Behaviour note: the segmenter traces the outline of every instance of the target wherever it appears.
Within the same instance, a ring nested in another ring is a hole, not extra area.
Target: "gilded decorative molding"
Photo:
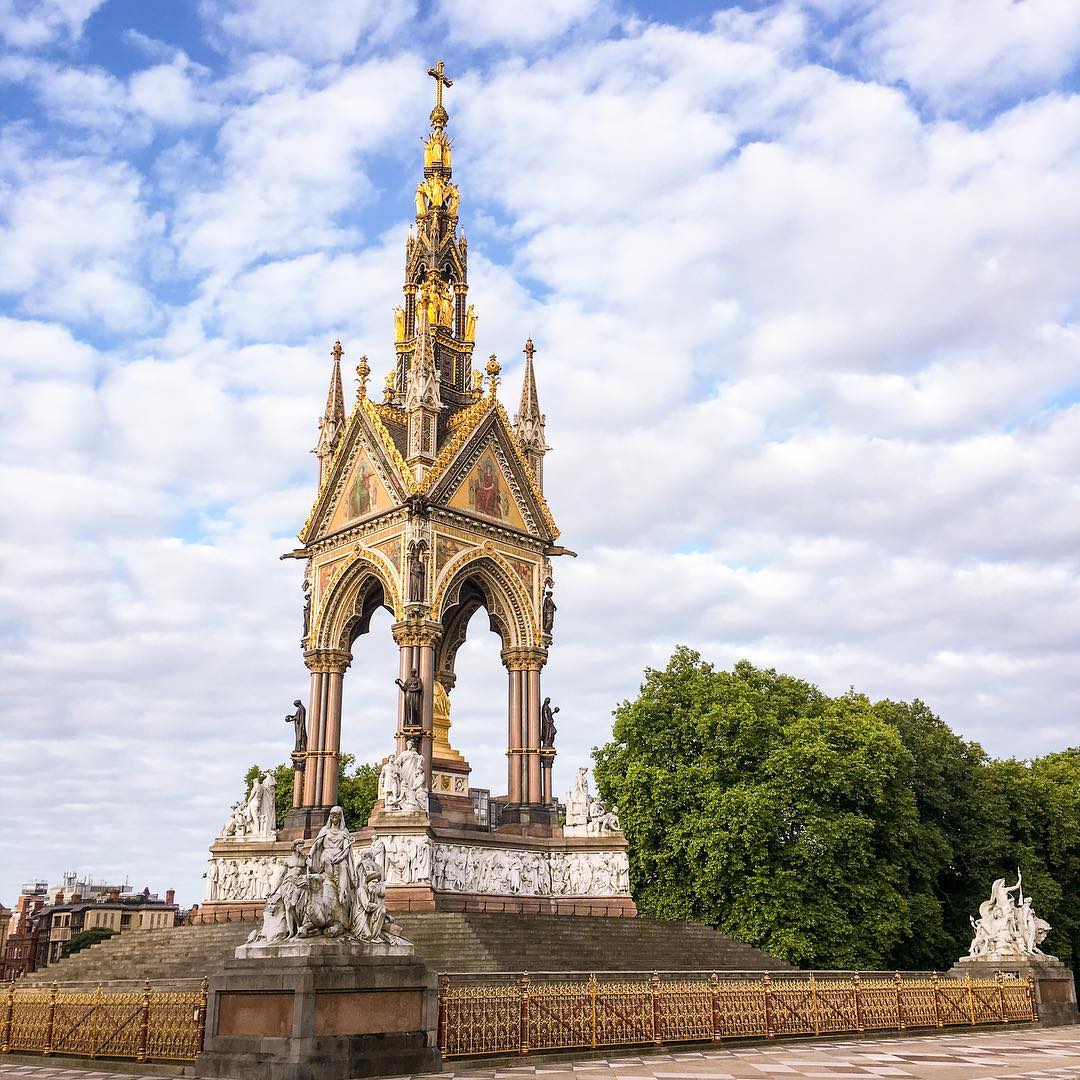
[[[324,649],[316,648],[305,651],[304,656],[304,662],[310,671],[315,672],[341,674],[350,666],[352,658],[350,652],[334,649]]]
[[[512,647],[503,650],[500,654],[504,665],[508,670],[529,671],[540,671],[546,664],[548,657],[548,650],[544,648],[532,647]]]
[[[427,619],[412,621],[401,621],[394,623],[391,629],[395,642],[401,647],[433,647],[439,643],[443,633],[443,628],[440,623]]]

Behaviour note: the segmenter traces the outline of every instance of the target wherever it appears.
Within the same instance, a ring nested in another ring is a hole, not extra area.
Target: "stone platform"
[[[1040,1021],[1043,1025],[1080,1024],[1074,980],[1071,969],[1056,958],[1048,956],[1041,958],[1033,956],[1022,960],[983,960],[963,958],[948,972],[952,976],[962,978],[967,974],[973,979],[993,979],[999,974],[1030,979],[1034,985]]]
[[[291,945],[262,949],[263,954],[228,960],[210,980],[204,1050],[195,1063],[197,1077],[245,1080],[342,1080],[346,1078],[439,1070],[440,1056],[437,1047],[437,979],[417,957],[398,947],[346,946],[330,940],[297,946]]]

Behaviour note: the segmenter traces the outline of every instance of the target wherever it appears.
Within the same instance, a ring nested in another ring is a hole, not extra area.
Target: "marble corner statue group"
[[[589,791],[586,770],[581,769],[567,798],[564,825],[552,783],[559,709],[541,691],[557,615],[553,560],[575,554],[564,547],[544,493],[545,417],[539,409],[533,340],[525,340],[520,404],[512,422],[498,398],[502,364],[492,353],[480,369],[474,360],[478,315],[469,300],[467,239],[458,224],[463,200],[452,171],[453,150],[442,93],[451,83],[441,62],[429,70],[437,85],[415,198],[415,219],[405,246],[401,304],[393,310],[393,354],[379,401],[369,395],[370,362],[359,357],[355,397],[347,408],[341,369],[346,350],[336,341],[330,353],[329,392],[317,436],[318,490],[295,549],[283,556],[304,563],[301,649],[311,678],[308,699],[293,702],[292,805],[281,829],[275,828],[275,777],[265,773],[233,809],[212,847],[202,919],[249,917],[265,906],[264,941],[329,932],[366,939],[371,926],[394,932],[382,910],[498,910],[633,915],[626,850],[617,812]],[[338,803],[341,733],[348,672],[378,609],[390,611],[400,665],[385,677],[398,685],[397,716],[387,716],[387,754],[380,767],[378,801],[368,821],[344,822]],[[497,633],[506,674],[506,788],[500,795],[473,788],[468,760],[450,741],[456,656],[470,626]]]

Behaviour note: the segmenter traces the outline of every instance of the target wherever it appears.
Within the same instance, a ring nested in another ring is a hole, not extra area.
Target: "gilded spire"
[[[345,427],[345,412],[340,363],[344,353],[340,341],[336,341],[331,351],[332,363],[331,377],[326,405],[323,416],[319,422],[319,435],[316,448],[313,452],[318,456],[320,463],[320,483],[327,461],[336,449]]]
[[[543,457],[548,448],[545,439],[545,417],[540,411],[533,362],[535,348],[530,336],[524,347],[525,363],[519,411],[514,420],[515,431],[528,458],[531,467],[538,481],[541,482]]]
[[[426,72],[436,80],[436,103],[430,115],[431,127],[437,131],[441,131],[445,126],[448,120],[448,115],[443,105],[443,88],[453,86],[452,80],[445,75],[445,68],[444,61],[439,59],[434,66],[429,68]]]

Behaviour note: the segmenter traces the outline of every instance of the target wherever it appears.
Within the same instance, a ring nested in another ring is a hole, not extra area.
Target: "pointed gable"
[[[360,447],[351,466],[330,522],[328,532],[334,532],[365,518],[391,509],[394,504],[387,491],[385,484],[379,476],[366,449]]]
[[[430,474],[430,497],[433,502],[474,515],[550,542],[558,537],[558,530],[530,471],[524,454],[501,405],[489,397],[461,414],[459,425],[443,449]]]
[[[495,452],[492,439],[482,450],[476,462],[447,502],[449,507],[468,511],[509,526],[524,532],[528,531],[520,508],[512,492],[511,485]]]
[[[349,416],[345,433],[331,461],[307,522],[298,539],[306,544],[371,517],[388,511],[405,502],[411,492],[407,470],[393,439],[367,400]]]

